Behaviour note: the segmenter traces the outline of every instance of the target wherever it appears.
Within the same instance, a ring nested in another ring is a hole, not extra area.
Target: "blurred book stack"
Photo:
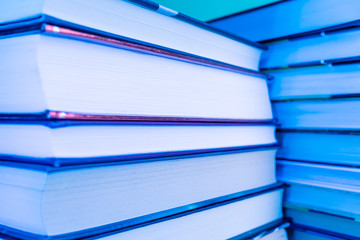
[[[2,238],[39,239],[189,239],[287,239],[282,218],[282,184],[275,182],[275,156],[277,145],[265,74],[258,72],[258,65],[263,46],[221,31],[206,24],[149,1],[122,1],[54,0],[28,1],[0,1],[1,100],[0,105],[0,192],[0,225]]]
[[[286,215],[292,218],[293,239],[360,239],[360,163],[359,159],[360,155],[360,86],[359,81],[360,71],[360,2],[355,0],[318,0],[312,1],[297,0],[293,1],[283,1],[245,13],[214,21],[213,25],[248,37],[252,40],[261,42],[270,48],[263,55],[260,66],[262,71],[272,76],[270,83],[270,95],[273,104],[275,117],[279,120],[280,126],[277,132],[282,145],[277,155],[278,179],[290,185],[286,190],[285,201]]]

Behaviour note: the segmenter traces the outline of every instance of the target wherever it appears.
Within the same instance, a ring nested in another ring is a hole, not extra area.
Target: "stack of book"
[[[273,78],[269,83],[274,112],[280,123],[278,134],[283,146],[278,153],[278,179],[288,184],[284,203],[287,210],[287,216],[292,217],[293,239],[360,239],[360,160],[360,110],[360,86],[359,82],[360,72],[360,51],[359,47],[360,37],[360,2],[355,0],[318,0],[314,1],[299,0],[295,1],[284,1],[262,8],[215,22],[215,26],[224,26],[224,29],[239,27],[238,33],[246,34],[250,39],[260,41],[268,46],[269,50],[265,52],[261,61],[261,69]],[[240,21],[255,24],[269,18],[261,27],[249,29],[251,24],[241,26]]]
[[[0,121],[0,192],[0,226],[2,238],[39,239],[202,239],[287,239],[282,218],[282,185],[275,181],[275,155],[277,148],[275,130],[267,88],[266,75],[258,72],[258,63],[263,46],[226,33],[152,2],[141,0],[126,1],[52,0],[29,1],[16,0],[0,2],[0,50],[1,54]]]

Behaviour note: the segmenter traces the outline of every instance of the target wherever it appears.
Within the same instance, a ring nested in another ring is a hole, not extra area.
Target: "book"
[[[331,64],[326,64],[304,67],[299,67],[267,71],[265,72],[273,77],[269,82],[270,86],[270,98],[273,100],[284,100],[314,98],[325,98],[356,95],[360,92],[360,90],[358,82],[360,65],[356,62],[349,63],[347,62],[339,62]]]
[[[355,0],[346,0],[342,1],[332,0],[318,0],[314,1],[300,0],[287,0],[283,1],[278,1],[273,4],[232,15],[210,21],[213,26],[235,33],[241,36],[245,36],[252,41],[267,41],[277,39],[282,39],[291,36],[301,35],[326,28],[333,27],[340,25],[346,25],[360,18],[359,12],[360,8],[359,2]]]
[[[184,158],[168,159],[120,164],[67,167],[60,168],[37,166],[26,164],[2,163],[1,172],[3,177],[0,185],[1,191],[7,193],[1,200],[1,229],[11,236],[29,239],[43,237],[70,239],[90,236],[117,230],[121,232],[131,229],[126,235],[139,234],[144,230],[135,230],[142,225],[147,226],[150,222],[166,221],[159,226],[171,224],[160,231],[181,229],[182,223],[173,225],[170,219],[174,217],[180,217],[194,212],[195,218],[189,217],[190,227],[197,227],[191,223],[199,217],[198,224],[205,226],[211,221],[219,223],[217,216],[223,221],[234,222],[232,233],[237,235],[281,218],[282,184],[275,184],[274,163],[273,155],[275,151],[270,149],[262,151],[240,152],[230,154],[200,155]],[[218,205],[225,205],[236,201],[240,203],[229,204],[226,211],[219,210],[207,210]],[[194,234],[197,232],[191,231],[182,234]],[[153,227],[144,227],[145,232]],[[149,233],[149,237],[158,236]],[[256,163],[264,164],[259,167]],[[199,214],[195,212],[205,210]],[[220,234],[225,231],[218,230]],[[219,214],[225,214],[221,218]],[[253,219],[250,224],[249,218]]]
[[[358,129],[360,125],[357,113],[357,107],[360,99],[355,96],[349,96],[343,98],[341,97],[310,99],[287,101],[278,101],[273,103],[273,108],[280,123],[282,128],[293,129],[326,129],[345,130],[349,131]]]
[[[1,14],[0,22],[5,26],[0,27],[4,29],[17,27],[22,28],[25,21],[44,21],[57,24],[65,23],[73,29],[80,28],[85,30],[102,34],[121,35],[123,39],[132,40],[150,45],[160,46],[163,48],[176,50],[255,70],[258,70],[258,64],[261,51],[264,47],[259,44],[251,42],[242,38],[215,28],[203,22],[199,21],[150,1],[143,0],[121,1],[115,1],[107,0],[100,3],[96,1],[77,0],[75,1],[69,0],[58,2],[51,0],[25,1],[17,0],[9,2],[3,1],[0,6]]]
[[[31,114],[38,114],[50,111],[88,115],[99,115],[170,118],[177,120],[190,118],[194,121],[226,121],[271,119],[272,115],[266,82],[266,76],[257,72],[219,64],[193,57],[191,61],[184,55],[180,55],[173,59],[173,52],[169,51],[160,53],[155,49],[143,50],[140,45],[134,44],[129,47],[123,42],[118,43],[114,40],[107,38],[101,38],[105,43],[110,42],[111,46],[102,44],[92,35],[69,30],[71,35],[61,28],[66,33],[44,34],[35,34],[27,32],[20,36],[12,35],[0,40],[0,50],[4,59],[9,59],[0,68],[4,80],[0,91],[2,98],[0,109],[1,113],[16,114],[22,113]],[[77,34],[83,38],[76,38]]]
[[[297,229],[301,228],[301,229],[305,231],[309,231],[314,230],[319,233],[328,234],[333,236],[337,236],[344,239],[360,239],[360,223],[354,219],[326,213],[327,212],[321,212],[310,209],[293,207],[294,208],[287,208],[285,211],[287,217],[291,218],[292,225]]]
[[[358,206],[359,198],[360,193],[358,188],[353,188],[350,186],[338,186],[325,183],[321,185],[317,184],[306,184],[300,183],[293,181],[290,185],[285,193],[284,198],[284,206],[287,207],[295,206],[312,209],[319,211],[355,219],[359,217],[360,210]]]
[[[360,190],[360,169],[358,168],[341,166],[335,165],[331,165],[328,163],[310,163],[294,161],[284,160],[277,160],[277,178],[281,181],[288,183],[288,184],[295,183],[318,186],[319,187],[340,187],[347,188],[355,190]]]
[[[197,153],[223,151],[274,145],[276,141],[274,134],[275,125],[250,125],[228,124],[216,125],[212,124],[146,123],[129,123],[79,122],[74,122],[64,126],[53,127],[47,125],[47,122],[41,123],[11,122],[6,124],[3,120],[0,125],[0,150],[1,158],[16,161],[40,163],[50,165],[68,165],[95,162],[118,161],[122,159],[141,159],[162,156],[170,156]]]
[[[301,37],[302,36],[291,38],[286,40],[271,42],[267,43],[268,49],[263,55],[260,64],[260,69],[273,69],[298,66],[303,66],[336,62],[344,59],[348,61],[358,59],[359,53],[356,47],[360,36],[360,32],[358,28],[349,28],[347,27],[343,29],[338,29],[335,31],[327,31],[325,30],[313,35]]]
[[[289,184],[285,196],[285,206],[292,208],[296,207],[305,208],[354,219],[358,219],[360,211],[357,207],[360,193],[359,182],[359,177],[360,173],[359,168],[331,165],[327,164],[303,163],[296,161],[287,161],[281,160],[277,162],[277,175],[278,179],[285,183]]]
[[[314,131],[284,130],[279,130],[277,133],[277,137],[281,143],[281,146],[278,152],[277,157],[280,159],[296,160],[304,162],[324,163],[342,166],[352,166],[356,167],[360,166],[359,157],[360,150],[358,146],[359,136],[357,132],[345,131]]]

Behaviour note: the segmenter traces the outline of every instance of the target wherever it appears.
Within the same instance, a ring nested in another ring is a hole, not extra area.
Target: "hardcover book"
[[[278,130],[277,136],[282,146],[279,150],[277,156],[279,159],[297,160],[305,162],[314,162],[332,164],[343,166],[352,166],[356,167],[360,166],[359,156],[360,152],[358,143],[360,137],[358,132],[344,131],[314,131],[284,130]]]
[[[196,153],[223,151],[266,146],[274,146],[276,142],[274,133],[275,125],[249,125],[229,124],[215,125],[211,124],[149,123],[115,123],[74,122],[66,126],[51,127],[45,124],[33,123],[8,123],[0,122],[0,153],[3,160],[31,162],[56,166],[98,162],[117,161],[131,159],[140,159],[165,156],[172,156]],[[61,120],[60,125],[65,123]]]
[[[2,96],[0,107],[1,113],[16,114],[20,113],[31,114],[38,114],[50,111],[90,115],[107,115],[116,116],[169,118],[174,120],[191,119],[195,121],[229,121],[268,120],[272,118],[265,75],[260,73],[233,66],[205,60],[197,57],[190,57],[168,51],[160,52],[156,49],[150,48],[144,49],[141,45],[133,44],[129,47],[125,42],[117,41],[107,38],[100,38],[104,42],[99,42],[95,36],[74,31],[69,34],[66,30],[60,29],[66,33],[35,34],[28,32],[21,36],[10,35],[0,41],[0,50],[5,61],[0,68],[3,80],[0,92]],[[80,40],[76,35],[82,36]]]
[[[301,37],[302,36],[291,38],[287,40],[271,42],[267,43],[268,49],[263,56],[260,63],[260,68],[265,69],[275,69],[288,67],[313,65],[347,60],[348,61],[357,59],[360,53],[357,48],[360,35],[360,30],[356,27],[358,24],[353,27],[346,27],[343,29],[321,31],[312,35]]]
[[[122,239],[128,235],[133,237],[148,236],[159,240],[159,234],[176,234],[173,236],[200,236],[209,230],[207,223],[211,222],[211,229],[216,229],[215,225],[228,222],[233,230],[229,233],[219,229],[218,234],[231,234],[226,237],[232,237],[281,218],[281,200],[282,194],[281,185],[275,183],[273,151],[259,151],[229,155],[199,156],[174,159],[117,165],[89,166],[77,168],[41,168],[1,165],[1,172],[3,177],[0,187],[2,192],[6,192],[6,196],[1,199],[0,210],[1,229],[8,235],[28,239],[53,238],[71,239],[101,234],[117,230],[126,233],[120,235]],[[158,222],[155,227],[158,231],[153,232],[153,228],[145,225]],[[227,205],[213,211],[212,207],[223,204]],[[180,217],[194,212],[190,217]],[[170,220],[177,216],[181,220]],[[261,168],[255,162],[264,164]],[[198,223],[199,228],[191,223]],[[227,204],[239,201],[239,203]],[[137,230],[141,226],[145,227]]]
[[[273,101],[284,100],[313,98],[319,98],[355,96],[360,93],[360,87],[357,80],[360,75],[360,64],[356,62],[338,62],[331,64],[327,64],[305,67],[299,67],[275,70],[271,71],[266,71],[266,73],[272,76],[269,87],[270,91],[270,96]]]
[[[327,129],[353,131],[360,128],[358,111],[359,99],[355,96],[350,96],[345,98],[339,97],[311,99],[284,101],[278,101],[273,104],[274,111],[280,122],[282,128],[289,129]]]
[[[329,237],[337,237],[345,239],[360,239],[360,223],[355,219],[344,217],[337,215],[331,214],[324,212],[316,211],[312,209],[303,208],[299,207],[290,207],[286,209],[286,216],[292,219],[292,224],[295,229],[302,230],[302,232],[314,231],[320,234],[329,235]]]
[[[308,34],[326,28],[335,27],[339,25],[346,25],[360,19],[360,3],[356,0],[317,0],[313,1],[305,0],[285,0],[278,1],[271,5],[263,6],[263,7],[217,19],[209,22],[214,26],[237,34],[241,36],[245,36],[254,41],[267,41],[277,39],[282,39],[290,36]]]
[[[360,196],[359,198],[360,192],[358,188],[353,188],[350,186],[343,186],[329,185],[323,186],[327,183],[319,186],[315,184],[308,184],[298,183],[292,182],[285,193],[284,198],[284,206],[287,207],[295,206],[312,209],[319,211],[337,215],[354,219],[358,219],[360,214],[359,202]]]

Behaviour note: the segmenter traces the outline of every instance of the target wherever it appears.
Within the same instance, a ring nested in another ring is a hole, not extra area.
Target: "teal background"
[[[154,2],[182,13],[198,19],[203,21],[207,21],[226,16],[232,14],[240,12],[257,7],[268,4],[281,1],[282,0],[153,0]]]

